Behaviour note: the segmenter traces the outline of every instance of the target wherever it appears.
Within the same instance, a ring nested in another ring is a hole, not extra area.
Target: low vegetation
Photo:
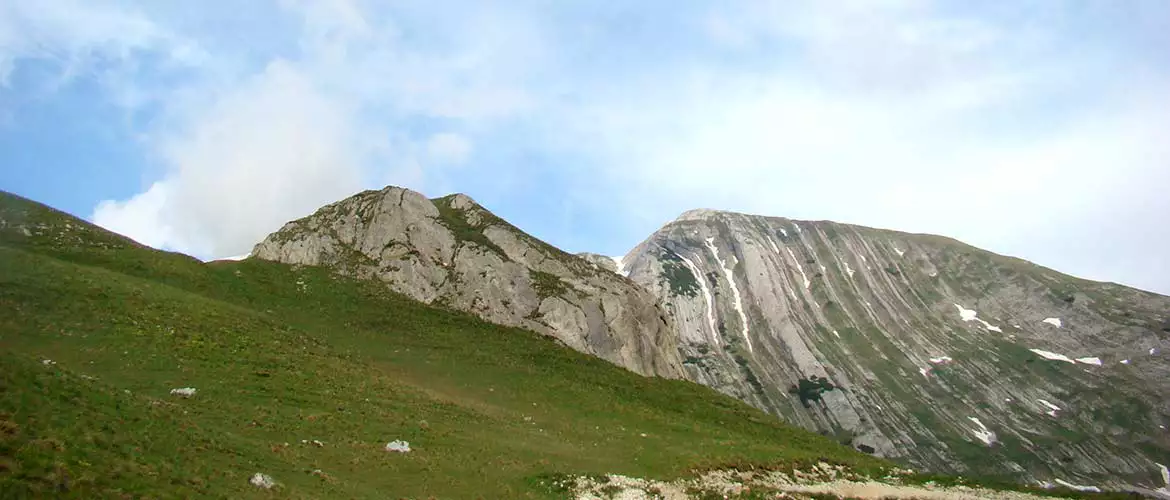
[[[531,332],[488,324],[470,315],[429,307],[390,292],[379,283],[350,280],[319,268],[290,266],[255,260],[203,264],[189,257],[152,250],[26,200],[0,193],[0,493],[14,498],[270,497],[273,493],[248,483],[257,472],[272,477],[278,496],[296,498],[555,498],[562,495],[541,482],[557,474],[623,474],[666,479],[688,477],[693,470],[745,464],[778,466],[826,461],[861,470],[883,469],[887,464],[781,422],[745,404],[692,383],[641,377]],[[386,444],[398,440],[409,443],[410,453],[387,452]],[[179,388],[196,389],[188,398],[170,391]]]

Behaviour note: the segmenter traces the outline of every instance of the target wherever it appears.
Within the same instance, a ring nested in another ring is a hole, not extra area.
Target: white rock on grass
[[[185,388],[180,388],[172,389],[170,392],[171,395],[175,395],[183,397],[188,398],[196,394],[196,388],[187,387]]]
[[[387,451],[406,453],[411,451],[409,443],[405,441],[401,440],[396,440],[386,444],[385,449]]]
[[[249,478],[249,483],[257,487],[265,489],[272,489],[276,484],[272,477],[262,473],[257,472]]]

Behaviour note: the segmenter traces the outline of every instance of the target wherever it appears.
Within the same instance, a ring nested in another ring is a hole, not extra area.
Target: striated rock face
[[[407,189],[388,187],[379,191],[368,191],[324,207],[308,217],[289,223],[254,247],[253,257],[293,264],[329,266],[344,274],[381,280],[395,290],[425,303],[435,303],[476,314],[489,322],[532,329],[555,337],[570,347],[597,356],[641,374],[677,378],[683,375],[675,331],[652,295],[628,279],[556,249],[509,225],[462,194],[433,200]]]
[[[1170,457],[1170,298],[1115,285],[1081,280],[1019,260],[989,253],[946,238],[894,232],[827,222],[809,222],[694,209],[658,231],[623,258],[628,275],[658,296],[676,323],[687,377],[741,399],[799,425],[838,437],[843,443],[928,470],[1006,476],[1022,480],[1063,480],[1078,484],[1161,486],[1158,465]]]

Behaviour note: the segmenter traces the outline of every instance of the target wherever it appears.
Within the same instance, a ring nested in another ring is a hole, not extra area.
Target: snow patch
[[[1047,414],[1053,417],[1057,416],[1056,411],[1062,411],[1060,407],[1046,400],[1042,399],[1037,399],[1037,401],[1049,408]]]
[[[1150,356],[1151,355],[1154,355],[1156,351],[1156,349],[1154,348],[1150,348],[1148,352]]]
[[[1130,362],[1130,360],[1128,359],[1124,359],[1119,362],[1122,364],[1129,364]]]
[[[824,266],[823,264],[819,266],[821,270],[822,273],[827,273],[827,271],[826,266]]]
[[[855,272],[849,265],[847,262],[845,266],[848,277],[852,278]]]
[[[752,345],[748,334],[749,332],[748,319],[743,309],[742,298],[734,278],[732,269],[726,266],[725,262],[720,258],[716,247],[713,242],[714,238],[710,237],[705,240],[707,246],[712,253],[716,261],[723,270],[732,292],[733,302],[733,306],[740,318],[742,327],[742,334],[749,352],[753,352]]]
[[[1053,480],[1058,484],[1062,485],[1075,490],[1087,492],[1101,492],[1100,488],[1093,486],[1078,485],[1070,483],[1058,478]]]
[[[1081,358],[1077,358],[1076,361],[1085,364],[1090,364],[1099,366],[1103,365],[1101,359],[1097,357],[1083,357]]]
[[[170,390],[170,394],[180,396],[185,398],[189,398],[195,394],[197,390],[191,387],[184,388],[178,388]]]
[[[948,356],[941,356],[939,357],[930,358],[930,363],[937,364],[948,363],[954,360]]]
[[[1047,359],[1052,360],[1062,361],[1074,364],[1077,362],[1066,356],[1048,351],[1037,349],[1028,349],[1032,352],[1038,355]]]
[[[991,431],[976,417],[968,417],[969,420],[979,426],[979,430],[971,429],[971,432],[979,439],[983,442],[988,445],[992,444],[996,439],[995,433]]]
[[[251,253],[250,252],[245,254],[233,256],[224,257],[213,260],[215,261],[241,261],[246,259],[250,257]]]
[[[786,247],[785,249],[788,253],[790,257],[796,265],[802,277],[804,286],[806,290],[810,288],[811,282],[805,273],[802,267],[795,257],[791,249]]]
[[[838,338],[840,338],[838,331],[834,330],[831,332]]]
[[[779,229],[783,236],[787,238],[789,235],[787,231],[783,228],[781,228]]]
[[[400,440],[396,440],[386,444],[385,451],[392,452],[407,453],[411,451],[410,444],[406,441]]]
[[[1055,326],[1057,328],[1062,328],[1062,322],[1060,318],[1051,317],[1043,320],[1042,322]]]
[[[982,324],[987,330],[1002,333],[1002,329],[999,327],[991,324],[977,317],[977,312],[972,309],[967,309],[956,303],[953,305],[958,309],[961,319],[965,322],[976,321]]]
[[[922,376],[927,377],[930,371],[930,369],[928,368],[920,368],[919,371]]]
[[[800,226],[794,222],[793,225],[793,227],[796,232],[796,233],[801,234],[802,232],[802,230]]]
[[[962,306],[956,303],[955,306],[959,311],[960,317],[965,322],[976,320],[977,312],[971,309],[966,309]]]
[[[697,267],[686,257],[679,254],[679,257],[692,273],[695,277],[705,298],[707,307],[706,312],[712,339],[714,345],[719,346],[720,344],[715,322],[713,295],[707,286],[707,281]]]
[[[895,245],[896,246],[893,246],[894,251],[898,254],[899,258],[903,256],[905,252],[904,251],[900,249]]]

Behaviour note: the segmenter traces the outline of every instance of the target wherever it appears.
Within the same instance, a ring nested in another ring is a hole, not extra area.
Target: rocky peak
[[[641,374],[676,378],[682,373],[674,330],[652,295],[630,281],[544,243],[499,218],[466,195],[457,194],[431,200],[416,192],[392,186],[378,191],[367,191],[319,209],[315,214],[289,223],[254,247],[254,257],[293,264],[328,266],[343,274],[380,280],[396,291],[426,303],[438,304],[472,313],[494,323],[526,328],[553,336],[574,349],[593,354]]]
[[[1111,284],[1084,281],[1020,260],[992,254],[946,238],[888,231],[823,221],[812,222],[695,209],[659,230],[623,258],[631,278],[656,294],[676,324],[687,377],[866,452],[898,459],[923,469],[1097,485],[1158,484],[1156,462],[1170,455],[1170,336],[1161,330],[1170,314],[1170,298]]]

